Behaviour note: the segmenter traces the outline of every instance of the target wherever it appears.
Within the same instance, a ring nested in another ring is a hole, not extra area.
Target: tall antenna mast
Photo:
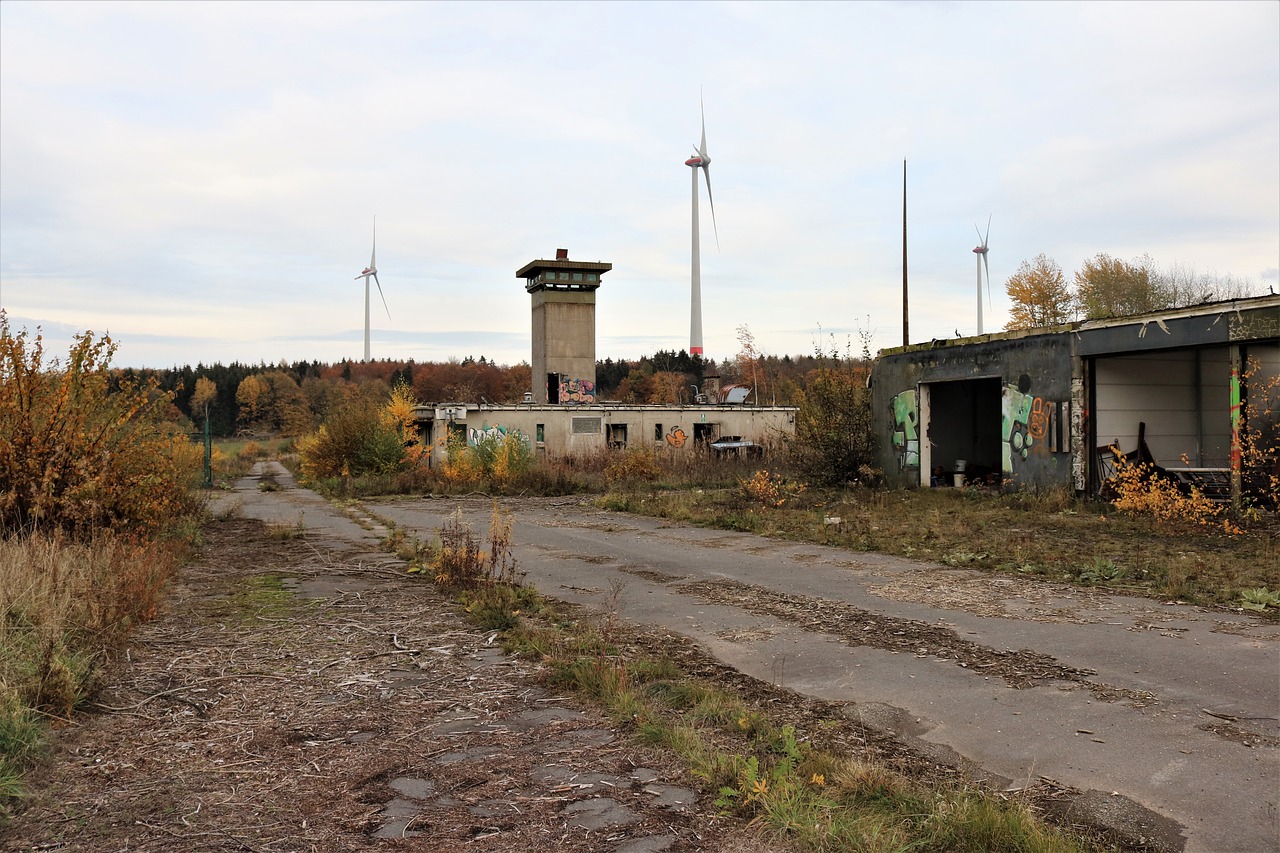
[[[903,243],[902,267],[903,273],[903,315],[902,322],[904,347],[909,345],[908,279],[907,232],[907,162],[904,158],[903,177]]]

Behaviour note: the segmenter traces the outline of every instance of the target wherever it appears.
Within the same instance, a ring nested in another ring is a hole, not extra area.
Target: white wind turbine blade
[[[383,303],[389,320],[391,320],[391,316],[380,285],[377,275],[375,270],[371,275],[376,284],[381,299]]]
[[[718,228],[717,226],[709,172],[709,167],[703,165],[703,170],[708,193],[708,198],[713,220],[713,232],[715,236],[717,244],[717,248],[719,251],[718,234]]]
[[[989,234],[992,215],[989,214],[989,219],[986,233],[985,235],[975,227],[981,242],[981,253],[983,265],[985,271],[988,294],[988,304],[992,305],[990,276],[989,275],[988,244]]]
[[[992,306],[991,289],[988,255],[984,252],[982,256],[985,273],[988,292],[988,305]]]
[[[718,226],[716,220],[712,190],[709,171],[709,167],[711,160],[707,151],[705,124],[705,107],[700,98],[700,108],[702,123],[701,140],[697,151],[700,158],[708,193],[708,198],[713,220],[713,230],[719,251],[718,234]]]

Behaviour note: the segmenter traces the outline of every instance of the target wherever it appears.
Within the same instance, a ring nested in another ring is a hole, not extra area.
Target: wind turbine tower
[[[363,362],[369,362],[371,357],[370,346],[370,294],[369,279],[372,278],[377,287],[389,320],[391,319],[377,275],[376,260],[376,215],[374,219],[373,244],[370,262],[360,275],[356,276],[354,280],[364,279],[364,343]]]
[[[702,355],[703,348],[701,298],[700,259],[699,197],[698,170],[702,170],[707,185],[708,199],[718,246],[718,231],[715,224],[714,204],[712,194],[709,170],[711,159],[707,152],[705,125],[705,108],[700,104],[702,116],[702,131],[700,145],[696,147],[694,156],[685,161],[685,165],[691,167],[692,183],[692,244],[691,267],[691,308],[690,355]]]
[[[977,335],[983,335],[983,308],[982,287],[984,266],[986,267],[988,291],[988,301],[990,301],[990,286],[988,258],[988,241],[991,218],[990,215],[986,235],[978,230],[978,235],[981,241],[980,245],[971,250],[976,254],[977,280]]]

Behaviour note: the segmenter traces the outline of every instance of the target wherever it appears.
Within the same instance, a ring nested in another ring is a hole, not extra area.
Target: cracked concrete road
[[[1014,789],[1042,778],[1081,790],[1095,817],[1125,834],[1191,853],[1247,853],[1280,850],[1280,626],[1247,616],[869,554],[670,524],[662,520],[602,511],[577,498],[503,500],[515,514],[514,549],[529,582],[547,596],[599,609],[613,607],[630,622],[658,626],[686,635],[744,674],[824,700],[846,703],[846,713],[935,756]],[[493,507],[489,498],[373,499],[351,509],[360,525],[305,489],[290,489],[245,502],[244,514],[270,522],[319,527],[376,545],[381,519],[422,538],[432,538],[444,518],[459,509],[482,535]]]
[[[516,499],[502,502],[516,513],[515,552],[531,583],[548,596],[596,608],[613,606],[630,622],[660,626],[691,637],[723,661],[749,675],[821,699],[848,703],[847,712],[931,752],[1016,787],[1042,777],[1086,791],[1097,812],[1133,837],[1149,837],[1193,853],[1280,850],[1280,626],[1249,616],[947,568],[891,557],[670,524],[661,520],[601,511],[578,499]],[[431,537],[445,516],[460,508],[480,534],[487,529],[491,500],[467,498],[370,501],[368,511],[421,537]]]

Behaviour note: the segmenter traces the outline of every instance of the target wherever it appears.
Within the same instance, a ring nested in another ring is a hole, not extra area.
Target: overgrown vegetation
[[[720,689],[684,670],[669,656],[651,656],[628,642],[616,615],[617,586],[610,592],[613,603],[598,620],[577,621],[524,585],[511,552],[512,518],[495,503],[485,544],[458,511],[440,525],[437,547],[420,549],[435,554],[432,564],[436,584],[455,593],[468,620],[482,629],[503,632],[503,649],[539,660],[549,684],[576,692],[601,706],[618,727],[641,742],[670,751],[681,759],[720,809],[739,816],[798,849],[824,851],[855,849],[870,851],[1069,851],[1097,849],[1089,842],[1047,825],[1027,800],[994,794],[966,784],[919,778],[889,768],[878,756],[831,752],[812,745],[813,732],[802,732],[793,721],[775,719],[745,696]],[[825,720],[822,726],[845,727],[848,722]]]
[[[39,753],[47,724],[65,719],[92,694],[101,665],[138,623],[153,616],[162,590],[193,535],[189,521],[200,507],[192,488],[199,476],[200,453],[177,423],[168,395],[151,382],[134,383],[109,368],[115,345],[109,337],[78,335],[65,362],[45,359],[41,335],[11,332],[6,316],[0,311],[0,823],[22,793],[21,776]]]
[[[669,750],[681,759],[720,809],[737,815],[798,849],[820,851],[856,849],[867,851],[1069,851],[1094,849],[1091,843],[1049,826],[1022,799],[998,796],[964,784],[939,783],[890,769],[879,757],[823,750],[812,743],[816,733],[776,718],[741,695],[714,686],[684,670],[670,657],[654,657],[623,641],[607,613],[599,625],[567,618],[544,605],[537,620],[522,620],[507,629],[504,648],[543,662],[547,680],[558,688],[572,690],[601,705],[617,726],[643,743]],[[836,719],[820,721],[821,728],[840,728],[850,724]]]
[[[1243,589],[1280,589],[1280,539],[1274,515],[1240,520],[1229,534],[1220,524],[1168,523],[1145,513],[1123,513],[1110,503],[1077,498],[1066,489],[999,494],[975,489],[884,490],[859,486],[810,487],[775,507],[739,487],[675,491],[614,489],[599,500],[605,508],[657,516],[708,527],[716,527],[863,551],[876,551],[960,567],[1095,586],[1171,600],[1238,607]]]
[[[1250,356],[1239,379],[1242,386],[1248,390],[1243,405],[1243,425],[1239,435],[1241,467],[1244,487],[1252,499],[1250,508],[1258,506],[1280,512],[1280,373],[1267,375],[1260,360]]]
[[[447,590],[470,590],[501,585],[511,586],[518,582],[518,569],[511,547],[513,519],[510,513],[503,512],[495,500],[491,516],[486,548],[459,511],[447,518],[438,531],[439,545],[435,562],[435,582]]]
[[[413,465],[422,458],[423,450],[418,441],[413,410],[416,403],[409,388],[402,384],[392,388],[388,400],[379,407],[360,400],[347,402],[330,415],[315,433],[299,439],[296,444],[303,474],[313,480],[328,478],[395,473]]]
[[[1109,486],[1116,492],[1112,504],[1121,512],[1152,518],[1158,527],[1167,532],[1175,532],[1196,526],[1210,528],[1229,534],[1242,532],[1241,528],[1234,523],[1226,505],[1208,498],[1197,486],[1185,490],[1168,476],[1162,476],[1152,464],[1131,462],[1122,456],[1116,456],[1116,474],[1109,480]]]
[[[805,480],[817,484],[834,484],[858,481],[873,483],[880,477],[874,466],[877,455],[869,390],[867,384],[870,368],[870,332],[862,332],[862,356],[855,359],[848,344],[842,354],[834,344],[827,351],[817,349],[817,365],[808,375],[805,387],[799,391],[793,450],[795,465]]]
[[[528,436],[518,431],[503,433],[489,433],[469,443],[462,434],[451,435],[447,443],[447,458],[440,468],[439,476],[451,488],[463,487],[474,488],[486,484],[498,491],[505,490],[528,474],[533,465],[533,453]]]
[[[108,367],[117,345],[107,336],[77,335],[65,362],[54,359],[46,363],[41,336],[30,337],[26,329],[12,334],[6,314],[0,313],[0,532],[7,536],[37,528],[43,532],[61,530],[82,535],[101,529],[125,529],[148,534],[195,508],[191,491],[198,477],[199,451],[167,416],[170,397],[150,382],[139,385],[114,378]]]

